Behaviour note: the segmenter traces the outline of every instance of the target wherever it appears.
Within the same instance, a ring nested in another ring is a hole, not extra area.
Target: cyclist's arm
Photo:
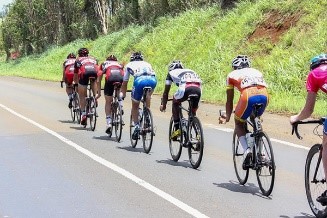
[[[161,105],[162,105],[164,109],[162,110],[165,110],[168,99],[169,92],[171,87],[171,85],[166,84],[164,90],[162,97]]]
[[[127,97],[126,96],[127,87],[128,81],[123,81],[121,88],[121,91],[123,95],[123,98]]]
[[[234,92],[234,88],[228,88],[226,91],[227,96],[226,105],[226,122],[229,122],[233,109],[233,104]]]
[[[65,66],[63,66],[62,80],[63,81],[65,81]]]
[[[307,94],[306,101],[305,105],[299,114],[292,116],[290,122],[293,123],[297,121],[299,121],[310,117],[314,110],[317,93],[316,92],[308,91]]]

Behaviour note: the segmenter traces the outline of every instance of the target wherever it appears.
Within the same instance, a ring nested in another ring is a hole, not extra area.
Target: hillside
[[[162,93],[168,63],[174,59],[180,59],[186,67],[193,69],[198,72],[204,81],[203,90],[203,99],[208,102],[217,103],[223,103],[225,99],[225,77],[231,69],[230,65],[232,58],[238,54],[246,54],[250,56],[254,67],[262,71],[267,81],[271,98],[268,110],[285,113],[299,111],[305,100],[304,82],[309,68],[309,61],[312,56],[326,51],[327,35],[327,0],[258,0],[242,2],[234,9],[227,11],[212,7],[205,9],[192,10],[175,17],[168,17],[160,18],[155,27],[147,26],[131,26],[121,31],[101,37],[94,41],[79,40],[62,47],[53,48],[39,56],[32,56],[8,63],[0,62],[0,75],[13,75],[45,80],[57,81],[61,80],[61,65],[67,54],[72,51],[76,52],[79,47],[88,47],[92,55],[98,58],[101,63],[110,52],[115,54],[126,63],[132,50],[139,50],[143,52],[146,60],[152,64],[158,75],[158,86],[155,92]],[[316,115],[325,115],[326,101],[325,95],[320,95],[316,107]]]

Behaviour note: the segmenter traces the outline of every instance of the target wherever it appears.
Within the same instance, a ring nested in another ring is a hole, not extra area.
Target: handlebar
[[[325,117],[315,120],[302,121],[298,121],[292,124],[292,136],[295,133],[298,139],[303,139],[303,137],[299,134],[298,129],[298,125],[301,124],[317,124],[322,125],[325,120]]]

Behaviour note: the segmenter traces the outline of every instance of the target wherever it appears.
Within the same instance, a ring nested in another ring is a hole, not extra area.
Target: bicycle
[[[188,154],[190,163],[193,168],[196,169],[200,166],[202,159],[203,155],[204,143],[203,131],[201,123],[199,119],[192,111],[193,106],[193,101],[200,96],[194,94],[189,95],[187,100],[188,102],[188,108],[184,108],[182,104],[179,107],[180,130],[182,131],[180,136],[175,140],[172,139],[171,136],[174,131],[174,120],[172,115],[169,126],[169,145],[170,153],[172,158],[176,163],[179,159],[182,151],[182,147],[188,148]],[[188,118],[184,117],[182,112],[183,110],[187,112]],[[168,99],[168,101],[172,101],[174,99]]]
[[[70,110],[72,120],[74,123],[76,118],[77,123],[80,123],[80,119],[81,115],[80,107],[79,96],[77,92],[76,91],[77,84],[73,84],[72,91],[72,103],[71,101],[72,106],[69,108]],[[61,88],[63,88],[63,82],[65,81],[60,81],[61,83]]]
[[[122,118],[123,113],[122,108],[122,107],[119,103],[119,92],[121,85],[121,83],[119,82],[115,82],[114,84],[113,82],[114,89],[113,100],[111,104],[111,121],[112,127],[109,133],[108,134],[110,138],[112,136],[113,128],[115,133],[117,143],[118,142],[120,142],[122,134],[122,129],[124,124]]]
[[[95,98],[92,93],[92,90],[89,83],[87,88],[88,92],[88,96],[85,98],[86,102],[85,109],[87,119],[88,117],[89,119],[90,124],[90,128],[93,132],[95,130],[96,126],[97,117],[98,117],[96,109],[97,105],[97,102]],[[87,122],[83,126],[86,128]]]
[[[141,101],[143,106],[141,107],[143,108],[139,108],[139,113],[140,131],[137,139],[133,141],[132,134],[133,136],[134,126],[132,116],[131,114],[130,119],[130,137],[131,145],[134,149],[136,147],[138,140],[142,137],[143,144],[143,148],[145,152],[145,153],[149,153],[151,149],[153,141],[153,137],[155,134],[154,132],[153,119],[151,111],[146,105],[146,98],[147,94],[153,89],[150,87],[144,87]]]
[[[262,125],[260,120],[258,116],[258,111],[264,104],[255,104],[251,115],[245,122],[244,127],[247,133],[250,133],[245,135],[253,137],[253,145],[251,147],[252,152],[252,156],[248,164],[243,164],[243,149],[241,145],[235,132],[233,134],[233,159],[235,172],[238,180],[241,185],[243,185],[247,182],[249,174],[249,169],[255,170],[259,187],[261,191],[264,196],[269,196],[273,189],[275,177],[275,169],[276,169],[273,151],[271,143],[269,138],[267,134],[262,129]],[[249,130],[249,126],[251,126],[253,131]]]
[[[305,187],[307,199],[311,210],[316,217],[327,217],[327,210],[326,205],[322,205],[322,204],[316,201],[317,197],[321,195],[326,189],[326,180],[323,167],[322,160],[322,151],[323,149],[322,144],[314,144],[310,149],[307,155],[305,166]],[[314,128],[313,133],[318,136],[321,137],[317,129],[323,124],[326,118],[324,117],[319,119],[313,120],[303,121],[299,121],[295,122],[292,126],[292,135],[295,133],[298,138],[303,139],[298,132],[298,124],[319,124]]]

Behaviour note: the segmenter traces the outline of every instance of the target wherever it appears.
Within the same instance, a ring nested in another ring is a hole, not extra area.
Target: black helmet
[[[178,60],[174,60],[169,64],[168,69],[168,71],[171,71],[175,69],[182,69],[184,68],[182,62]]]
[[[137,61],[135,60],[143,61],[143,54],[142,56],[141,52],[136,52],[132,53],[132,54],[130,58],[130,61]]]
[[[325,53],[318,55],[314,57],[310,60],[310,70],[312,70],[318,67],[322,64],[327,64],[327,54],[323,54]]]
[[[76,55],[73,53],[69,53],[67,57],[67,59],[74,58],[76,58]]]
[[[88,56],[89,52],[87,48],[80,48],[78,51],[78,55],[82,57],[84,57]]]
[[[109,61],[117,61],[117,60],[116,56],[111,54],[111,55],[108,56],[106,60]]]
[[[249,59],[246,55],[238,55],[237,57],[233,59],[232,64],[233,69],[240,69],[244,68],[252,66],[251,65],[251,63]]]

